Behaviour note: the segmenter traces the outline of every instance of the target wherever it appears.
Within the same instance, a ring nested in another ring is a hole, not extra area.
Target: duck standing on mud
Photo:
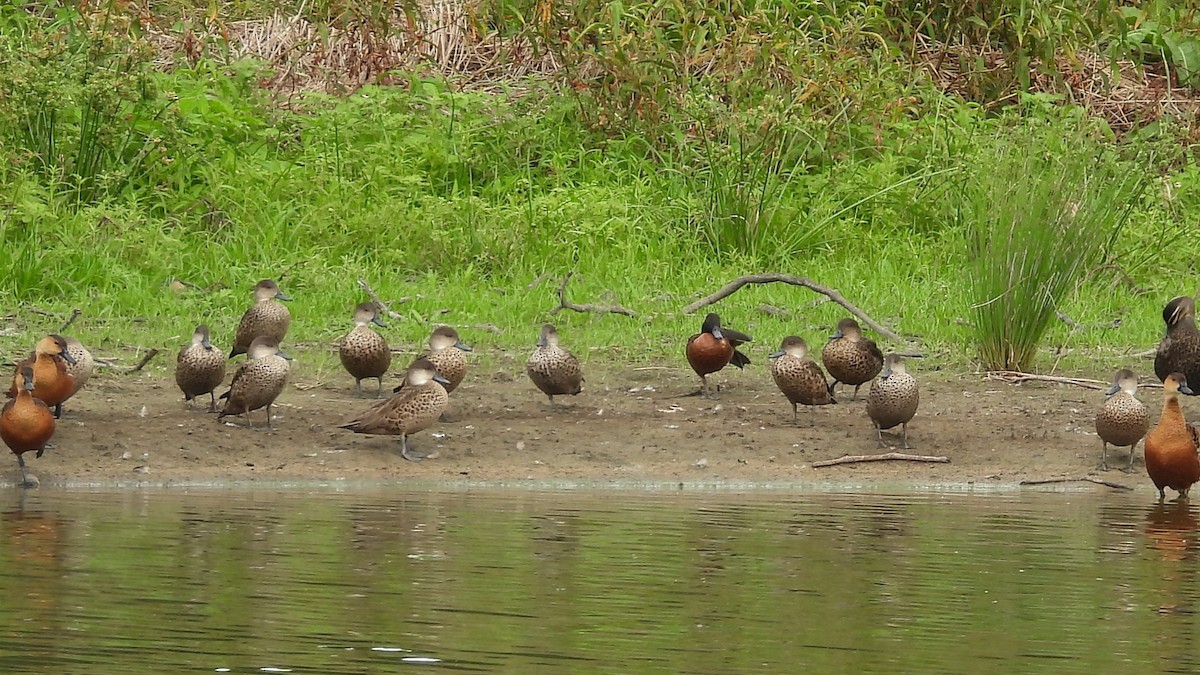
[[[30,480],[26,472],[23,454],[29,451],[36,451],[36,457],[41,457],[47,444],[54,433],[56,425],[54,417],[46,404],[32,395],[35,388],[33,367],[25,365],[18,370],[18,375],[22,380],[22,386],[14,399],[7,401],[0,412],[0,437],[18,459],[24,487],[34,487],[37,482]]]
[[[247,361],[241,365],[235,373],[230,384],[230,389],[218,398],[227,399],[223,410],[218,414],[218,418],[245,413],[248,427],[252,427],[250,411],[266,407],[266,428],[273,429],[271,418],[271,406],[285,386],[289,373],[288,356],[280,351],[278,342],[273,339],[259,336],[250,344]]]
[[[185,396],[185,401],[190,405],[195,398],[206,394],[210,396],[209,412],[216,412],[216,404],[215,389],[220,386],[225,374],[227,359],[224,353],[213,345],[210,338],[210,330],[206,324],[199,324],[195,329],[190,343],[181,348],[177,356],[175,375],[176,384]]]
[[[268,279],[263,279],[254,288],[255,304],[248,308],[239,321],[230,358],[247,352],[254,339],[261,336],[272,339],[277,343],[282,343],[289,327],[291,318],[289,310],[279,300],[289,301],[291,298],[283,293],[275,281]]]
[[[1179,296],[1168,302],[1163,311],[1162,316],[1166,327],[1165,334],[1156,351],[1154,367],[1157,378],[1165,382],[1166,377],[1174,372],[1182,373],[1189,382],[1200,382],[1200,334],[1195,323],[1195,302],[1190,296]]]
[[[919,393],[916,380],[906,370],[903,357],[898,354],[892,353],[887,356],[884,367],[878,378],[873,380],[868,396],[866,409],[869,417],[877,431],[878,442],[881,447],[885,446],[881,431],[900,425],[902,429],[903,448],[910,449],[907,439],[907,424],[915,415],[919,402]]]
[[[376,397],[382,394],[382,376],[390,367],[392,356],[385,338],[369,326],[373,323],[381,327],[387,327],[379,316],[379,306],[373,302],[364,302],[357,305],[353,314],[354,328],[343,338],[339,347],[339,357],[343,366],[350,375],[355,378],[355,390],[357,395],[362,395],[361,380],[366,379],[376,379],[379,385]]]
[[[822,360],[833,381],[830,386],[831,395],[838,382],[855,386],[852,400],[856,400],[859,389],[862,384],[872,381],[880,372],[885,358],[874,341],[864,336],[858,323],[853,319],[847,317],[838,322],[836,330],[824,347],[822,353]]]
[[[449,326],[441,326],[434,330],[429,337],[427,347],[418,358],[427,359],[434,367],[436,373],[446,380],[444,387],[447,393],[451,393],[461,384],[468,370],[466,353],[473,351],[471,347],[462,342],[456,330]],[[405,385],[403,382],[392,390],[399,393]]]
[[[1096,417],[1095,426],[1098,435],[1102,441],[1102,469],[1107,471],[1107,447],[1110,443],[1118,447],[1128,446],[1130,453],[1127,471],[1132,471],[1138,442],[1144,437],[1149,429],[1149,415],[1147,407],[1135,397],[1138,384],[1137,376],[1130,369],[1123,369],[1116,372],[1112,386],[1106,393],[1107,398],[1104,405]]]
[[[752,362],[736,347],[753,339],[749,336],[733,329],[722,328],[720,317],[714,313],[708,313],[703,323],[701,332],[689,338],[686,345],[686,357],[691,367],[701,379],[701,387],[698,393],[709,397],[710,392],[706,376],[719,371],[731,363],[740,369]]]
[[[434,365],[429,359],[422,357],[414,361],[407,370],[405,380],[399,392],[389,399],[375,406],[359,417],[338,427],[365,434],[399,435],[401,439],[401,456],[408,461],[419,461],[426,458],[410,452],[407,442],[407,435],[426,429],[439,419],[450,399],[444,386],[448,380],[438,373]]]
[[[578,395],[582,389],[583,376],[579,360],[572,354],[560,346],[556,326],[547,323],[542,326],[536,348],[526,363],[526,373],[538,389],[547,395],[550,405],[554,406],[554,395]]]
[[[1159,492],[1160,500],[1165,499],[1165,487],[1178,491],[1180,498],[1187,499],[1189,488],[1200,479],[1200,458],[1197,454],[1197,449],[1200,445],[1200,435],[1195,427],[1187,423],[1179,399],[1179,393],[1194,395],[1183,374],[1176,372],[1168,375],[1163,382],[1164,400],[1162,413],[1157,424],[1145,439],[1144,450],[1147,472]]]
[[[772,377],[775,383],[791,404],[793,412],[793,424],[797,424],[797,404],[803,404],[807,406],[817,406],[837,403],[831,394],[825,374],[821,367],[807,355],[808,350],[806,342],[798,336],[788,336],[783,339],[780,350],[767,357],[772,361],[770,368]]]
[[[65,339],[59,335],[51,334],[39,340],[32,355],[18,364],[8,396],[15,399],[24,385],[22,369],[27,366],[32,369],[34,387],[33,396],[54,409],[54,417],[61,417],[63,404],[75,391],[74,381],[67,369],[67,364],[74,363],[74,357],[69,353]]]

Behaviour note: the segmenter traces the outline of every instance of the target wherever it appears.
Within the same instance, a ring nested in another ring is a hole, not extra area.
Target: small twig
[[[916,455],[893,452],[871,455],[844,456],[836,459],[813,462],[810,466],[817,468],[843,464],[893,460],[900,461],[908,461],[934,463],[949,463],[950,459],[944,456],[932,456]]]
[[[1116,489],[1125,490],[1134,490],[1131,486],[1112,482],[1101,479],[1086,476],[1084,477],[1069,477],[1020,481],[1019,485],[1036,485],[1075,482],[1088,482]]]
[[[1016,371],[991,371],[985,374],[986,379],[1003,381],[1008,383],[1017,384],[1028,381],[1039,381],[1077,386],[1094,390],[1105,390],[1112,386],[1110,382],[1086,378],[1077,378],[1035,374]],[[1138,385],[1147,388],[1161,388],[1161,383],[1149,382]]]
[[[1069,326],[1072,332],[1080,330],[1088,330],[1089,328],[1102,329],[1111,329],[1119,327],[1122,323],[1120,318],[1113,319],[1109,321],[1097,323],[1090,326],[1081,323],[1074,320],[1061,311],[1056,310],[1056,315],[1058,319]]]
[[[904,338],[874,320],[858,308],[846,300],[837,290],[818,284],[807,278],[778,273],[745,275],[733,280],[714,293],[692,303],[681,310],[685,314],[690,314],[701,308],[715,303],[729,296],[747,284],[758,284],[778,282],[803,287],[826,296],[843,307],[876,332],[894,341],[903,342]]]
[[[552,316],[563,309],[567,309],[582,313],[609,313],[618,314],[634,318],[638,316],[636,312],[624,307],[619,304],[611,305],[579,304],[571,302],[566,299],[566,287],[574,273],[569,271],[564,276],[562,281],[557,290],[559,304],[549,312]]]
[[[140,372],[159,352],[158,348],[153,348],[146,352],[142,358],[129,372]]]
[[[61,327],[58,332],[61,333],[65,333],[68,329],[82,313],[81,308],[74,308],[70,316]]]
[[[400,319],[401,315],[391,310],[388,304],[382,301],[368,283],[363,279],[358,279],[357,283],[374,303],[390,318],[395,319]],[[409,299],[406,297],[397,302],[405,302]]]

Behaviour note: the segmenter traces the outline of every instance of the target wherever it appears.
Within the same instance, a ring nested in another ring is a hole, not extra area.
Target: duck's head
[[[1176,396],[1180,393],[1188,395],[1194,395],[1194,392],[1189,388],[1186,377],[1183,373],[1175,372],[1167,376],[1163,383],[1164,394],[1168,396]]]
[[[1113,384],[1106,392],[1106,396],[1111,396],[1120,391],[1131,395],[1137,392],[1138,379],[1135,373],[1129,369],[1121,369],[1116,372],[1113,378]]]
[[[429,346],[432,351],[439,351],[453,347],[463,351],[473,351],[472,348],[461,341],[459,336],[455,329],[449,326],[441,326],[433,331],[428,342]]]
[[[36,353],[41,354],[57,355],[64,359],[67,363],[75,364],[77,360],[69,354],[66,340],[61,335],[51,334],[43,338],[36,344],[35,349]]]
[[[386,325],[379,316],[379,308],[377,304],[373,302],[362,302],[356,306],[353,316],[354,322],[356,326],[365,326],[370,322],[382,327],[386,327]]]
[[[721,321],[719,315],[710,312],[706,316],[702,326],[702,333],[708,333],[719,339],[723,339],[723,335],[721,331]]]
[[[770,354],[768,358],[776,359],[781,357],[785,354],[796,358],[803,358],[807,355],[808,349],[806,342],[801,337],[795,336],[788,336],[783,339],[779,351]]]
[[[212,351],[215,348],[211,342],[210,329],[206,324],[199,324],[195,329],[191,341],[191,345],[200,345],[206,350]]]
[[[1183,324],[1194,323],[1196,307],[1193,298],[1189,296],[1178,296],[1167,303],[1164,308],[1162,316],[1168,332],[1175,326]]]
[[[292,299],[283,293],[275,281],[270,279],[264,279],[257,283],[254,289],[254,296],[257,302],[261,302],[272,299],[288,301]]]
[[[405,383],[411,386],[420,386],[432,381],[445,385],[449,384],[449,381],[441,375],[437,373],[436,368],[428,358],[422,357],[417,359],[411,364],[406,372]]]
[[[251,343],[247,350],[247,355],[249,360],[264,358],[275,355],[287,360],[293,360],[290,356],[282,351],[280,344],[276,339],[263,336],[257,336]]]
[[[861,335],[861,330],[859,325],[854,319],[847,317],[839,321],[834,334],[830,336],[830,341],[841,338],[858,339]]]
[[[888,353],[885,358],[883,368],[879,378],[885,380],[894,375],[902,375],[906,373],[905,358],[899,354],[895,353]]]
[[[556,328],[553,324],[546,323],[542,326],[537,344],[538,347],[553,347],[558,346],[559,340]]]
[[[29,366],[23,366],[20,370],[23,380],[23,389],[29,392],[33,391],[35,387],[33,369]]]

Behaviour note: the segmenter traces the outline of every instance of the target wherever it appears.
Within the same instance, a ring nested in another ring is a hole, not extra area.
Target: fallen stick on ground
[[[610,313],[622,315],[637,319],[637,313],[618,304],[612,305],[578,304],[566,300],[566,288],[574,272],[568,272],[564,276],[562,281],[557,290],[559,304],[549,312],[552,316],[563,309],[584,313]]]
[[[837,290],[818,284],[807,278],[778,273],[765,273],[746,275],[736,278],[714,293],[692,303],[681,310],[685,314],[690,314],[701,308],[715,303],[727,297],[747,284],[782,283],[803,287],[823,295],[840,305],[876,332],[896,342],[903,342],[904,338],[880,324],[844,298]]]
[[[81,308],[74,308],[70,316],[61,327],[58,332],[64,334],[67,330],[82,313]]]
[[[363,279],[358,279],[357,283],[374,303],[390,318],[395,319],[400,319],[401,315],[391,310],[388,304],[382,301],[368,283]],[[397,301],[397,305],[408,301],[409,297],[404,297]]]
[[[935,463],[949,463],[950,459],[944,456],[927,456],[891,452],[881,454],[871,455],[845,456],[835,459],[812,462],[811,467],[817,468],[843,464],[893,460]]]
[[[122,372],[140,372],[160,351],[156,348],[152,348],[144,354],[140,361],[135,366],[124,366],[114,363],[111,359],[97,358],[94,359],[96,365],[106,368],[116,370]]]
[[[1076,482],[1088,482],[1116,489],[1125,490],[1134,490],[1131,486],[1112,482],[1101,479],[1090,477],[1066,477],[1062,478],[1041,479],[1033,480],[1024,480],[1020,481],[1019,485],[1037,485]]]
[[[1085,378],[1076,378],[1025,373],[1018,371],[990,371],[985,375],[986,379],[997,380],[1015,384],[1027,381],[1039,381],[1077,386],[1094,390],[1106,390],[1111,386],[1110,382]],[[1139,386],[1147,388],[1161,388],[1161,383],[1154,382],[1140,383]]]

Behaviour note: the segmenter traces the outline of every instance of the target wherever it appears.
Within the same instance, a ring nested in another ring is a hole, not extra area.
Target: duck
[[[1176,372],[1167,375],[1163,382],[1164,399],[1162,413],[1156,425],[1145,439],[1144,453],[1147,472],[1159,492],[1160,501],[1165,499],[1165,488],[1169,487],[1178,492],[1181,499],[1187,499],[1189,488],[1200,479],[1200,458],[1197,454],[1197,449],[1200,445],[1200,434],[1196,428],[1187,423],[1180,403],[1179,394],[1194,395],[1183,373]]]
[[[701,379],[700,395],[710,396],[709,388],[706,376],[719,371],[731,363],[740,369],[751,363],[750,359],[736,348],[742,344],[752,341],[751,337],[738,331],[722,327],[720,317],[715,313],[708,313],[702,325],[701,333],[689,337],[686,346],[686,357],[691,367]]]
[[[449,326],[440,326],[431,333],[427,348],[418,358],[425,358],[433,364],[437,373],[447,381],[444,387],[447,393],[451,393],[461,384],[469,367],[464,353],[474,351],[471,347],[462,342],[456,330]],[[393,389],[394,394],[400,392],[406,384],[402,383]]]
[[[830,386],[831,395],[839,382],[856,387],[851,400],[856,400],[859,389],[862,384],[872,381],[880,372],[884,364],[884,357],[874,341],[863,336],[860,326],[854,319],[848,317],[839,321],[836,330],[824,347],[822,353],[822,360],[833,381]]]
[[[1102,469],[1108,471],[1107,446],[1111,444],[1118,447],[1128,446],[1130,450],[1129,461],[1126,471],[1132,471],[1138,442],[1148,433],[1150,421],[1148,408],[1135,397],[1139,381],[1136,375],[1131,369],[1120,369],[1114,376],[1112,385],[1106,392],[1107,399],[1096,417],[1095,426],[1098,435],[1102,441]]]
[[[236,370],[228,389],[219,399],[227,399],[223,409],[218,415],[218,419],[232,415],[245,414],[248,428],[253,426],[249,412],[266,407],[267,428],[273,429],[271,418],[271,406],[282,391],[288,378],[290,357],[281,351],[279,343],[272,338],[260,336],[252,340],[247,354],[249,359]]]
[[[1196,307],[1193,298],[1186,296],[1179,296],[1168,302],[1163,311],[1162,315],[1165,325],[1165,334],[1156,351],[1154,366],[1156,376],[1162,381],[1173,372],[1180,372],[1191,382],[1200,382],[1200,335],[1195,322]]]
[[[46,404],[34,396],[35,386],[35,369],[29,365],[24,365],[19,368],[18,374],[23,382],[15,398],[6,402],[0,413],[0,438],[17,457],[24,487],[33,487],[37,484],[27,475],[23,454],[30,451],[36,451],[36,457],[40,458],[44,453],[46,445],[54,434],[56,425],[55,418]]]
[[[807,406],[817,406],[837,403],[830,392],[825,374],[821,367],[807,355],[808,347],[804,339],[794,335],[783,338],[779,350],[769,355],[771,362],[770,371],[775,384],[790,402],[793,410],[793,424],[797,424],[797,404],[803,404]]]
[[[75,360],[68,350],[65,339],[60,335],[52,334],[44,337],[36,344],[34,353],[18,364],[8,396],[15,399],[23,385],[21,369],[27,365],[32,369],[34,386],[33,396],[54,409],[55,418],[61,417],[63,402],[70,398],[75,389],[74,379],[67,371],[68,364],[73,364]]]
[[[195,327],[190,343],[182,347],[177,356],[175,379],[177,385],[183,393],[186,401],[190,406],[195,398],[206,394],[210,396],[209,412],[216,412],[216,399],[215,390],[223,381],[226,370],[227,356],[212,344],[210,330],[206,324],[200,324]]]
[[[900,354],[889,353],[884,361],[884,366],[878,378],[873,380],[868,394],[866,411],[876,429],[879,445],[885,447],[882,431],[900,425],[902,429],[903,448],[910,449],[907,437],[907,425],[916,414],[919,402],[919,392],[917,382],[906,370],[904,359]]]
[[[353,315],[354,327],[342,340],[339,349],[340,361],[348,373],[355,378],[355,390],[357,395],[362,395],[361,380],[371,378],[376,379],[379,385],[376,397],[382,394],[382,376],[390,367],[392,354],[385,338],[369,326],[373,323],[381,327],[387,327],[379,315],[379,306],[373,302],[362,302],[355,307]]]
[[[554,405],[554,395],[578,395],[582,390],[583,377],[580,362],[573,354],[559,345],[559,338],[555,325],[547,323],[542,326],[536,348],[530,356],[526,364],[526,373],[537,388],[547,395],[550,405]]]
[[[281,344],[289,328],[291,317],[289,310],[279,300],[288,301],[292,299],[282,292],[276,282],[270,279],[263,279],[257,283],[254,289],[255,304],[248,308],[241,318],[236,330],[234,344],[229,356],[231,358],[244,353],[248,353],[248,348],[255,338],[260,336],[267,337]]]
[[[356,433],[386,435],[399,435],[401,440],[401,454],[404,459],[415,462],[426,458],[410,452],[407,441],[407,436],[427,428],[437,421],[447,406],[449,398],[445,387],[449,380],[437,372],[435,365],[428,358],[419,357],[407,369],[404,383],[399,393],[372,408],[357,418],[339,427]]]
[[[72,336],[63,336],[67,347],[66,352],[74,358],[74,363],[67,362],[67,371],[74,379],[74,387],[71,395],[74,396],[89,380],[93,373],[95,363],[93,355],[78,339]]]

